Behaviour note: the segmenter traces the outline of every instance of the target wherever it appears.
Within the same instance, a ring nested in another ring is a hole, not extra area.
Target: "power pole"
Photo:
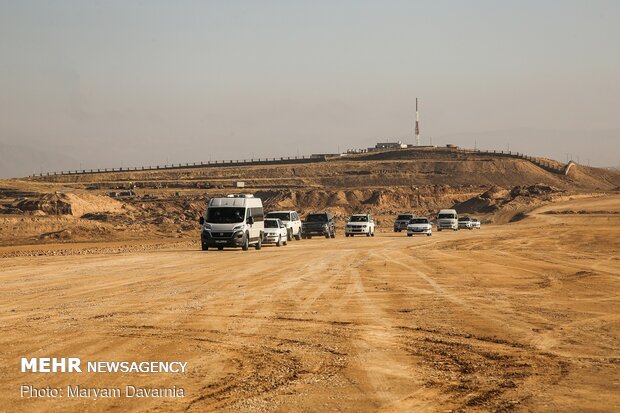
[[[416,146],[420,146],[420,139],[419,120],[419,114],[418,99],[416,96],[416,111],[415,130]]]

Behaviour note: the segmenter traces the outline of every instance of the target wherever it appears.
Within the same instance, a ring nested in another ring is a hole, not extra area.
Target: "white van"
[[[458,215],[455,209],[443,209],[438,212],[436,221],[437,231],[441,231],[443,229],[451,229],[457,232],[458,228]]]
[[[202,250],[207,250],[211,247],[217,247],[220,251],[225,247],[240,247],[244,250],[248,250],[250,245],[254,245],[255,249],[261,249],[264,230],[264,216],[262,200],[251,195],[229,195],[224,198],[210,198],[205,216],[199,219],[202,226],[201,235]]]

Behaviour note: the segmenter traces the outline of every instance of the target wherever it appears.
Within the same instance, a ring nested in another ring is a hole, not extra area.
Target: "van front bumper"
[[[242,230],[232,233],[228,232],[206,231],[201,232],[201,240],[202,244],[211,247],[239,247],[243,245],[244,241],[244,233]]]

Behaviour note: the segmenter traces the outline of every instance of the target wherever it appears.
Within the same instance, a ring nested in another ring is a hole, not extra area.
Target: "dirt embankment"
[[[0,183],[0,244],[152,238],[173,236],[195,238],[198,230],[197,219],[205,211],[207,198],[238,192],[252,193],[263,199],[266,210],[295,209],[303,214],[320,210],[332,211],[340,225],[350,213],[373,212],[381,227],[388,228],[395,214],[412,211],[419,215],[432,216],[438,209],[454,207],[460,212],[480,216],[484,222],[508,222],[516,216],[564,194],[614,189],[620,185],[620,173],[578,166],[572,168],[568,176],[554,174],[525,160],[490,156],[456,157],[430,151],[419,158],[394,159],[383,153],[378,159],[350,158],[312,164],[294,165],[202,168],[155,171],[121,172],[39,178],[35,180],[13,180]],[[235,188],[238,181],[245,182],[245,189]]]
[[[461,186],[466,185],[478,185],[511,187],[541,183],[564,189],[597,190],[611,190],[620,186],[620,173],[606,170],[578,165],[572,168],[569,176],[550,172],[526,160],[489,155],[484,156],[463,154],[456,156],[450,153],[430,151],[421,155],[404,151],[377,155],[377,158],[353,157],[300,165],[225,166],[151,171],[131,171],[43,177],[35,178],[36,182],[49,182],[104,189],[118,188],[119,184],[134,183],[139,187],[158,188],[165,187],[188,188],[233,188],[236,181],[244,181],[247,187],[255,189],[308,188],[353,189],[439,185]]]

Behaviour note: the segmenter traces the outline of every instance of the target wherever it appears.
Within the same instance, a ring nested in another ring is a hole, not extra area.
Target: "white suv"
[[[430,236],[432,235],[432,225],[428,218],[417,217],[412,219],[411,219],[407,227],[407,236],[410,237],[416,234],[420,234]]]
[[[285,225],[287,229],[287,239],[291,241],[294,237],[296,240],[300,240],[302,235],[302,224],[299,216],[296,211],[274,211],[266,214],[265,218],[276,218],[281,220]]]
[[[353,214],[349,219],[345,227],[345,237],[353,236],[356,234],[364,234],[367,236],[375,236],[375,226],[373,218],[370,214]]]
[[[472,230],[474,227],[473,222],[470,217],[465,216],[463,216],[458,218],[458,228],[461,229],[461,228],[466,229]]]

